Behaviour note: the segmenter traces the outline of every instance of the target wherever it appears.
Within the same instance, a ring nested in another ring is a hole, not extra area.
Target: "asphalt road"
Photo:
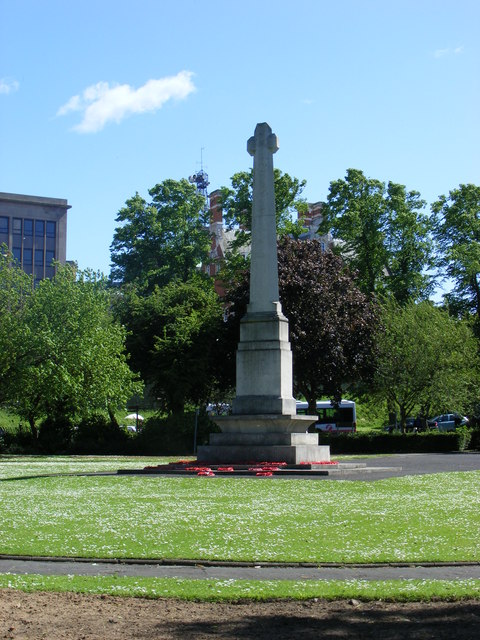
[[[359,458],[355,458],[355,462],[368,464],[364,469],[351,470],[348,474],[336,476],[332,474],[329,478],[334,479],[363,480],[370,481],[387,478],[404,476],[480,470],[480,452],[453,452],[451,453],[405,454],[396,454],[384,456]]]

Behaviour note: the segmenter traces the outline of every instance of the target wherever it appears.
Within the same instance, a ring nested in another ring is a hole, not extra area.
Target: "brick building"
[[[219,263],[224,256],[231,241],[233,240],[235,231],[226,229],[223,222],[223,213],[221,205],[221,191],[217,190],[210,193],[209,197],[210,205],[210,231],[212,238],[210,257],[212,261],[206,270],[213,277],[217,274],[219,267]],[[301,240],[316,239],[320,242],[323,251],[332,246],[333,241],[330,235],[319,236],[317,232],[322,218],[322,202],[308,203],[308,211],[302,215],[304,227],[308,230],[299,236]],[[246,247],[244,256],[247,256],[250,251],[250,247]],[[217,289],[219,293],[222,293],[218,284],[217,282]]]

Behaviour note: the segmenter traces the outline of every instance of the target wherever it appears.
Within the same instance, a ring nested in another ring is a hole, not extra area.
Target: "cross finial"
[[[273,154],[279,149],[277,136],[272,131],[271,127],[266,123],[260,123],[256,125],[254,135],[247,141],[247,151],[253,157],[259,147],[264,147]]]

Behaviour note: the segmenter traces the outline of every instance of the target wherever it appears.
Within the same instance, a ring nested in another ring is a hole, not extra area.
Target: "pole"
[[[195,414],[194,433],[194,453],[196,456],[197,450],[197,440],[198,420],[199,410],[197,407],[195,410]]]

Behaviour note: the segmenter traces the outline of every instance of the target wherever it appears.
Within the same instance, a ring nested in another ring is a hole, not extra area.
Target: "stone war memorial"
[[[293,396],[293,372],[288,320],[283,314],[279,298],[273,155],[278,149],[278,140],[267,123],[259,123],[247,144],[248,153],[253,157],[253,199],[251,245],[250,295],[246,315],[241,319],[240,336],[236,358],[236,394],[231,415],[212,418],[221,429],[221,433],[211,434],[209,444],[198,448],[197,455],[198,462],[219,463],[271,462],[278,461],[296,465],[302,462],[328,462],[330,458],[330,447],[318,445],[318,433],[307,433],[308,427],[316,421],[317,416],[296,415],[296,401]]]

